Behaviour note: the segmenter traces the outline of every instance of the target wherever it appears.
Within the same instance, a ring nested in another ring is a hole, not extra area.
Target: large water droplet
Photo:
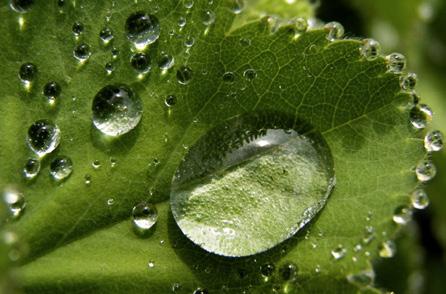
[[[423,209],[427,208],[430,202],[428,196],[424,190],[422,189],[418,189],[414,191],[411,196],[411,202],[413,207],[417,209]]]
[[[48,120],[40,120],[33,123],[28,130],[27,142],[30,149],[36,153],[40,157],[52,152],[59,146],[60,140],[60,132],[59,128],[55,124]]]
[[[70,158],[66,156],[58,156],[52,160],[50,166],[50,174],[55,181],[61,181],[67,179],[71,174],[73,170],[73,166],[72,162]]]
[[[425,149],[429,152],[435,152],[440,151],[443,147],[443,136],[441,132],[437,130],[429,132],[424,139],[424,143]]]
[[[12,219],[16,219],[20,217],[25,209],[26,205],[25,199],[22,193],[16,189],[12,187],[8,187],[3,190],[3,199],[6,204],[9,211]]]
[[[415,172],[416,172],[417,179],[422,182],[426,182],[429,181],[435,177],[436,173],[436,168],[434,164],[430,159],[428,159],[421,161],[417,166]]]
[[[34,179],[38,174],[40,171],[41,165],[39,160],[35,159],[28,159],[25,164],[24,168],[23,169],[23,177],[24,175],[25,179],[30,180]]]
[[[380,257],[385,258],[393,258],[396,253],[396,247],[395,243],[391,240],[389,240],[381,243],[379,247],[379,253]]]
[[[334,173],[331,153],[322,136],[315,132],[306,133],[309,128],[304,124],[294,126],[294,120],[274,115],[259,114],[255,116],[244,116],[235,118],[211,130],[190,148],[173,179],[171,197],[171,204],[173,215],[180,228],[192,241],[208,251],[225,256],[245,256],[258,253],[273,247],[292,236],[315,217],[324,205],[334,185]]]
[[[10,7],[15,11],[20,13],[24,13],[30,10],[30,9],[34,3],[34,0],[11,0],[10,3]]]
[[[361,54],[367,59],[370,60],[376,59],[379,56],[381,48],[380,43],[373,39],[365,39],[364,38],[362,47],[360,49]]]
[[[160,34],[160,25],[158,19],[154,16],[141,11],[132,14],[127,18],[125,27],[126,29],[128,39],[134,44],[137,49],[142,50],[148,45],[153,43],[159,38]]]
[[[141,202],[133,208],[132,213],[132,218],[133,224],[135,231],[139,234],[145,234],[156,224],[158,216],[157,209],[153,204],[145,202]]]
[[[430,107],[424,104],[420,104],[422,105],[417,105],[412,108],[410,112],[410,121],[414,128],[421,129],[426,128],[428,121],[432,120],[433,113]]]
[[[93,122],[96,128],[106,135],[113,136],[120,136],[134,129],[140,121],[142,116],[142,103],[139,97],[133,92],[131,88],[125,85],[108,85],[100,90],[96,95],[93,101],[92,107],[93,115]]]

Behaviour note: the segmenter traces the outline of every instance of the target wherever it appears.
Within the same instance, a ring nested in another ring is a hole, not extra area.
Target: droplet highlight
[[[60,131],[57,125],[52,122],[48,120],[38,120],[31,125],[28,130],[27,143],[30,149],[34,152],[40,157],[42,157],[50,153],[56,149],[59,145],[60,141]]]
[[[65,156],[58,156],[52,160],[50,164],[50,174],[53,179],[54,180],[58,182],[61,181],[66,180],[71,174],[73,170],[73,165],[72,161],[69,157]]]
[[[153,204],[145,202],[141,202],[133,208],[132,213],[132,220],[134,229],[137,233],[142,234],[146,233],[156,224],[158,216],[157,209]]]
[[[134,45],[138,50],[143,50],[146,46],[155,42],[159,38],[160,34],[160,27],[159,20],[153,15],[148,14],[144,12],[140,11],[132,14],[127,18],[125,26],[127,37]]]

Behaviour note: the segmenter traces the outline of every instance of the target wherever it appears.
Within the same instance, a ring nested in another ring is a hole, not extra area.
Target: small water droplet
[[[402,225],[406,225],[408,223],[412,220],[412,210],[406,206],[400,206],[396,208],[393,215],[393,221],[398,224]]]
[[[75,36],[76,37],[77,37],[81,34],[82,34],[84,30],[84,26],[83,24],[79,22],[75,22],[72,27],[72,31]]]
[[[296,279],[297,277],[298,270],[297,266],[293,263],[292,263],[288,262],[290,263],[285,263],[285,264],[281,266],[279,270],[280,276],[284,281],[292,281]]]
[[[104,134],[111,136],[119,136],[129,132],[135,128],[141,120],[142,114],[142,103],[139,97],[134,93],[130,87],[120,84],[122,85],[108,85],[101,89],[96,95],[92,104],[93,118],[93,122],[96,128]]]
[[[89,186],[90,185],[92,180],[91,179],[91,175],[87,174],[84,176],[84,181],[85,185]]]
[[[340,23],[336,22],[330,22],[324,25],[325,30],[327,30],[327,36],[326,38],[330,41],[334,41],[343,37],[344,33],[344,28]]]
[[[180,283],[173,283],[171,287],[172,292],[174,292],[174,293],[180,290],[182,286],[181,285]]]
[[[420,104],[413,107],[410,112],[410,121],[413,126],[417,129],[422,129],[426,127],[428,122],[432,120],[433,113],[430,107],[424,104]]]
[[[435,177],[437,171],[435,166],[433,162],[429,159],[425,159],[420,162],[417,166],[415,170],[416,174],[417,177],[420,182],[425,182],[429,181]]]
[[[253,69],[248,69],[244,71],[243,76],[248,80],[252,80],[256,78],[257,76],[257,72]]]
[[[318,274],[321,272],[321,268],[320,265],[316,265],[315,269],[315,273],[319,273]]]
[[[159,20],[153,15],[148,14],[144,12],[140,11],[132,14],[127,18],[125,27],[126,29],[127,37],[134,45],[138,50],[143,50],[146,46],[155,42],[159,38],[160,34],[160,27]]]
[[[12,219],[18,219],[22,214],[26,206],[26,202],[24,196],[21,192],[16,189],[12,187],[8,187],[3,190],[3,199],[9,211],[10,215]]]
[[[241,46],[246,47],[250,46],[252,41],[249,39],[245,38],[241,38],[240,41],[239,40]]]
[[[214,12],[209,10],[204,10],[202,14],[202,22],[205,26],[209,26],[213,24],[215,21],[215,14]]]
[[[366,270],[358,273],[352,274],[347,275],[347,280],[351,283],[361,288],[368,287],[372,285],[373,285],[375,278],[375,274],[373,270]]]
[[[379,249],[379,256],[383,258],[391,258],[395,256],[396,252],[396,247],[395,243],[391,240],[388,240],[381,243],[378,249]]]
[[[106,27],[102,29],[99,34],[100,39],[102,42],[102,44],[106,46],[106,45],[110,44],[110,43],[114,38],[114,37],[113,33],[111,29],[107,27]]]
[[[273,274],[275,270],[275,266],[274,265],[270,263],[266,263],[260,267],[260,272],[262,276],[265,281],[268,281],[269,279]]]
[[[36,159],[28,159],[25,164],[23,170],[23,175],[27,180],[31,180],[33,179],[39,174],[41,166],[40,161]]]
[[[171,107],[175,105],[176,103],[176,96],[172,95],[168,95],[170,96],[167,96],[165,100],[165,104],[167,107]]]
[[[43,92],[44,96],[46,96],[49,100],[54,99],[60,96],[61,92],[61,88],[59,84],[58,83],[54,81],[50,81],[44,85]]]
[[[343,258],[346,255],[347,251],[342,245],[338,245],[336,248],[331,251],[331,254],[335,260],[339,260]]]
[[[229,83],[233,83],[235,79],[235,76],[233,72],[225,72],[222,77],[224,82]]]
[[[153,261],[149,261],[147,265],[149,269],[151,269],[155,267],[155,263]]]
[[[417,75],[414,73],[409,73],[406,75],[401,77],[400,80],[400,85],[403,90],[408,91],[413,91],[416,85],[417,79]]]
[[[366,226],[364,232],[365,230],[364,235],[362,239],[362,243],[365,245],[367,245],[371,243],[374,240],[375,236],[375,231],[374,227],[370,226]]]
[[[177,79],[180,84],[185,85],[189,83],[191,81],[192,77],[192,71],[189,67],[185,66],[181,66],[178,70],[176,75]]]
[[[28,84],[32,82],[34,79],[37,73],[37,67],[32,63],[24,63],[20,68],[19,73],[19,77],[22,83]]]
[[[35,152],[39,157],[43,157],[45,155],[50,153],[56,149],[59,145],[60,141],[60,132],[59,128],[55,124],[48,120],[38,120],[31,125],[28,130],[27,139],[27,143],[31,150]]]
[[[112,56],[112,60],[113,58],[114,60],[118,58],[120,52],[119,49],[115,48],[112,48],[111,52]]]
[[[362,41],[363,43],[360,49],[361,54],[368,60],[372,60],[376,59],[379,55],[381,51],[381,46],[379,42],[373,39],[365,39]]]
[[[194,44],[195,42],[195,38],[191,36],[187,37],[184,43],[184,44],[187,48],[191,48]]]
[[[424,139],[424,143],[425,149],[429,152],[435,152],[440,151],[443,147],[443,135],[440,131],[436,130],[430,132],[426,135]]]
[[[386,56],[387,66],[389,72],[397,74],[402,72],[406,65],[406,60],[405,56],[399,53],[391,53],[390,55]]]
[[[113,158],[110,158],[110,166],[111,168],[115,168],[117,165],[117,159]]]
[[[109,62],[105,64],[104,68],[106,72],[107,75],[111,75],[112,74],[114,70],[114,66],[112,62]]]
[[[140,234],[145,234],[156,224],[158,216],[157,209],[153,204],[145,202],[141,202],[133,208],[132,213],[133,225],[136,232]]]
[[[91,53],[90,49],[91,50],[89,45],[85,43],[81,43],[75,47],[73,51],[73,55],[77,60],[81,62],[84,62],[90,57]]]
[[[15,11],[20,13],[24,13],[29,11],[34,3],[34,0],[11,0],[10,3],[10,7]]]
[[[67,179],[71,174],[73,170],[73,166],[72,162],[70,158],[66,156],[58,156],[52,160],[50,166],[50,174],[55,181],[61,181]]]
[[[197,288],[198,289],[194,290],[193,294],[209,294],[208,290],[207,289]]]
[[[99,160],[94,160],[92,163],[92,167],[95,169],[99,169],[101,166],[101,164]]]
[[[419,209],[421,210],[427,208],[430,202],[427,193],[422,189],[416,189],[411,195],[411,201],[412,205],[415,209]]]
[[[168,70],[173,67],[174,63],[174,58],[172,55],[166,54],[162,54],[159,59],[158,61],[158,65],[161,70],[164,71]]]
[[[244,0],[232,0],[231,5],[231,11],[235,14],[239,14],[243,11],[245,7],[245,3]]]
[[[135,53],[131,58],[130,62],[133,68],[139,73],[145,74],[145,73],[149,72],[151,68],[150,61],[150,57],[144,53]]]
[[[190,9],[192,8],[194,4],[194,0],[185,0],[184,2],[184,6],[186,9]]]
[[[116,201],[112,198],[109,198],[107,201],[107,205],[109,206],[113,206],[115,202]]]

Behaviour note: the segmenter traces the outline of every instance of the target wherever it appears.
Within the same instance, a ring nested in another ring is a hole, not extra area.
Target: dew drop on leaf
[[[298,270],[297,266],[293,263],[287,262],[289,263],[286,263],[279,268],[279,273],[281,277],[282,280],[287,281],[292,281],[296,279]]]
[[[273,274],[275,270],[275,268],[274,264],[270,263],[266,263],[260,267],[260,272],[264,280],[264,281],[268,281]]]
[[[233,83],[235,79],[235,76],[233,72],[225,72],[222,77],[224,82],[229,83]]]
[[[342,25],[340,23],[336,22],[330,22],[326,24],[325,25],[324,27],[327,31],[327,39],[330,41],[334,41],[343,37],[344,33],[344,29]]]
[[[428,122],[432,120],[433,113],[430,107],[424,104],[420,104],[413,107],[410,112],[410,121],[414,128],[418,129],[422,129],[426,127]]]
[[[54,181],[62,181],[68,178],[71,174],[73,170],[73,166],[72,161],[69,157],[65,156],[58,156],[52,160],[50,164],[50,174]]]
[[[149,72],[151,68],[150,61],[150,57],[144,53],[137,53],[133,55],[132,56],[130,62],[132,66],[138,73],[142,73],[143,74]]]
[[[231,5],[231,9],[234,14],[239,14],[243,11],[245,7],[245,3],[244,0],[230,0],[232,1]]]
[[[411,195],[411,200],[412,206],[416,209],[420,209],[420,210],[424,209],[428,207],[430,202],[428,196],[424,190],[422,189],[416,189]]]
[[[190,9],[192,8],[194,4],[194,0],[185,0],[184,2],[184,6],[186,9]]]
[[[429,181],[435,177],[437,171],[435,166],[433,162],[429,159],[425,159],[420,162],[417,166],[415,170],[416,174],[417,177],[420,182],[425,182]]]
[[[91,185],[92,179],[91,180],[91,175],[87,174],[84,176],[84,182],[86,186],[87,186]]]
[[[207,289],[197,288],[198,289],[194,290],[193,294],[209,294],[209,291]]]
[[[386,56],[387,66],[388,71],[396,74],[401,73],[404,69],[406,65],[406,60],[405,56],[399,53],[391,53],[390,55]]]
[[[60,85],[56,82],[54,81],[50,81],[44,85],[43,92],[44,96],[45,96],[49,99],[54,99],[61,95],[61,89]]]
[[[400,80],[400,84],[402,89],[406,91],[413,91],[416,85],[417,79],[417,75],[414,73],[409,73],[406,75],[401,77]]]
[[[257,74],[257,72],[253,69],[246,69],[243,74],[244,77],[248,80],[252,80],[256,78]]]
[[[406,225],[408,223],[412,220],[412,210],[409,208],[405,206],[400,206],[396,208],[393,215],[393,221],[398,224],[402,225]]]
[[[155,263],[153,261],[149,261],[147,265],[149,269],[151,269],[155,267]]]
[[[102,29],[99,34],[100,39],[105,46],[108,45],[112,41],[114,37],[113,33],[111,29],[107,27],[106,27]]]
[[[166,54],[162,54],[159,59],[158,61],[158,65],[161,70],[164,71],[168,70],[173,67],[174,63],[174,58],[172,55]]]
[[[99,169],[101,166],[101,164],[99,160],[94,160],[92,163],[92,167],[95,169]]]
[[[205,26],[209,26],[213,24],[215,21],[215,19],[216,17],[214,12],[210,10],[204,10],[202,14],[202,21]]]
[[[135,128],[140,122],[142,115],[142,104],[141,100],[133,91],[130,87],[121,84],[119,85],[110,85],[106,86],[99,91],[94,98],[92,105],[93,119],[94,126],[105,135],[114,136],[119,136],[129,132]]]
[[[3,191],[3,200],[7,207],[9,212],[12,219],[18,219],[22,214],[26,206],[26,203],[24,195],[14,187],[6,187]]]
[[[185,66],[181,66],[178,70],[176,75],[177,79],[180,84],[185,85],[189,83],[192,78],[192,71],[189,67]]]
[[[351,283],[361,288],[369,287],[369,286],[373,285],[375,278],[375,272],[372,270],[366,270],[358,273],[352,274],[347,275],[347,280]]]
[[[39,157],[43,157],[45,155],[50,153],[56,149],[59,145],[60,141],[60,131],[58,127],[52,122],[48,120],[38,120],[31,125],[28,130],[27,139],[27,143],[31,150],[35,152]]]
[[[383,258],[391,258],[395,256],[396,252],[396,247],[395,243],[391,240],[389,240],[382,242],[379,246],[379,256]]]
[[[11,0],[10,3],[10,7],[15,11],[20,13],[24,13],[30,10],[33,4],[34,4],[34,0]]]
[[[140,11],[132,14],[127,18],[125,26],[127,37],[134,45],[138,50],[143,50],[146,46],[155,42],[159,38],[160,34],[160,24],[158,19],[153,15],[148,14]]]
[[[37,66],[36,66],[32,63],[24,63],[20,68],[19,73],[19,77],[22,82],[23,83],[27,84],[32,82],[34,79],[37,73]]]
[[[134,229],[137,233],[142,235],[146,233],[156,224],[158,217],[157,209],[152,203],[142,202],[133,207],[132,214],[132,220]]]
[[[363,43],[360,49],[361,54],[367,59],[370,60],[376,59],[379,55],[381,51],[381,46],[379,42],[373,39],[365,39],[362,41]]]
[[[424,139],[424,143],[425,149],[429,152],[436,152],[440,151],[443,147],[443,135],[440,131],[436,130],[430,132],[426,135]]]
[[[270,249],[292,236],[313,219],[316,214],[322,209],[334,185],[334,173],[331,153],[323,137],[316,132],[306,134],[307,126],[303,123],[296,127],[293,120],[277,115],[267,115],[259,114],[254,116],[241,116],[228,121],[210,131],[189,148],[173,179],[170,202],[173,215],[182,232],[195,243],[207,251],[220,255],[236,257],[252,255]]]
[[[176,96],[172,95],[168,95],[170,96],[167,96],[165,100],[165,104],[167,107],[171,107],[175,105],[176,104],[176,100],[177,100]]]
[[[85,62],[90,56],[91,54],[91,50],[89,45],[85,43],[81,43],[75,47],[73,51],[73,55],[77,60],[81,62]]]
[[[35,159],[28,159],[25,164],[23,170],[23,175],[25,179],[30,180],[34,179],[39,173],[40,171],[41,165],[39,160]]]
[[[330,251],[332,256],[335,260],[339,260],[343,258],[346,255],[347,251],[342,245],[338,245],[337,247]]]
[[[112,62],[109,62],[105,64],[104,68],[107,75],[111,75],[112,74],[114,70],[114,66]]]
[[[83,33],[84,29],[84,25],[80,22],[75,22],[72,27],[72,31],[75,37],[77,37],[81,35]]]
[[[297,18],[292,22],[294,23],[294,27],[296,31],[296,33],[300,34],[306,32],[308,28],[308,23],[306,19],[304,18]]]

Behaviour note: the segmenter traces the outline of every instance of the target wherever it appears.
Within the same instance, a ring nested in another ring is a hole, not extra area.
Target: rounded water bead
[[[26,202],[24,196],[21,192],[16,189],[12,187],[8,187],[4,189],[3,194],[3,200],[7,206],[9,212],[12,219],[16,219],[20,217],[22,214],[26,206]]]
[[[153,43],[159,38],[160,34],[160,27],[159,20],[154,16],[141,11],[129,15],[126,21],[125,27],[128,39],[134,44],[137,49],[144,49],[148,45]]]
[[[189,83],[191,81],[192,77],[192,71],[189,67],[185,66],[181,66],[178,70],[176,75],[177,79],[177,80],[180,84],[185,85]]]
[[[161,70],[168,70],[173,67],[174,63],[174,58],[172,55],[166,54],[162,54],[159,59],[158,61],[158,65]]]
[[[399,53],[391,53],[390,55],[386,56],[387,66],[387,68],[389,72],[397,74],[402,72],[406,65],[406,60],[405,56]]]
[[[304,18],[296,18],[294,21],[294,27],[296,31],[296,33],[303,33],[307,31],[308,27],[308,23],[306,19]]]
[[[400,206],[396,208],[393,215],[393,221],[398,224],[402,225],[406,225],[408,223],[412,220],[412,210],[406,206]]]
[[[19,70],[19,77],[22,82],[31,82],[35,77],[37,73],[37,67],[32,63],[23,63]]]
[[[420,210],[424,209],[428,207],[430,202],[427,193],[422,189],[418,189],[414,191],[411,196],[411,200],[412,206],[416,209],[420,209]]]
[[[101,40],[104,45],[108,45],[114,38],[114,37],[113,33],[111,29],[107,27],[105,27],[100,31],[99,36]]]
[[[443,135],[440,131],[436,130],[430,132],[426,135],[424,139],[424,143],[425,149],[429,152],[436,152],[442,150],[443,146]]]
[[[416,174],[417,177],[420,182],[425,182],[429,181],[435,177],[437,171],[435,166],[433,162],[429,159],[425,159],[420,162],[417,166],[415,170]]]
[[[181,16],[178,20],[178,26],[181,28],[185,27],[185,26],[187,22],[186,18],[182,17]]]
[[[229,83],[233,83],[235,79],[235,76],[233,72],[225,72],[222,77],[224,82]]]
[[[428,105],[422,104],[413,107],[410,112],[410,121],[414,128],[418,129],[422,129],[426,127],[428,122],[432,120],[433,113],[431,109]]]
[[[171,107],[175,105],[176,104],[176,100],[177,100],[176,96],[172,95],[168,95],[170,96],[167,96],[165,100],[165,104],[167,107]]]
[[[132,66],[137,72],[141,73],[145,73],[149,72],[151,68],[150,61],[150,57],[144,53],[135,53],[131,58],[130,62]]]
[[[132,220],[134,228],[137,232],[142,234],[146,233],[156,224],[158,216],[157,209],[152,203],[142,202],[133,207],[132,214]]]
[[[280,267],[279,271],[281,278],[285,281],[291,281],[296,279],[298,270],[297,266],[293,263],[286,263]]]
[[[209,10],[204,10],[202,14],[202,21],[205,26],[209,26],[213,24],[215,21],[215,19],[216,17],[214,12]]]
[[[43,89],[43,93],[46,97],[51,98],[55,98],[61,95],[61,88],[59,84],[58,83],[54,81],[51,81],[46,84],[45,85]]]
[[[67,179],[71,174],[73,170],[73,166],[72,162],[70,158],[66,156],[58,156],[52,160],[50,164],[50,174],[55,181],[61,181]]]
[[[39,174],[41,166],[40,161],[37,159],[28,159],[25,164],[23,170],[23,175],[25,178],[25,179],[29,180],[33,179]]]
[[[402,89],[406,91],[413,91],[416,85],[417,79],[417,75],[414,73],[409,73],[405,76],[402,76],[400,79],[400,84]]]
[[[78,36],[83,33],[84,29],[84,25],[83,24],[79,22],[75,22],[72,27],[72,31],[75,36]]]
[[[351,283],[360,287],[360,288],[367,287],[373,285],[375,278],[375,272],[372,270],[365,270],[367,271],[362,271],[358,273],[352,274],[347,275],[347,280]]]
[[[231,9],[234,14],[239,14],[244,10],[245,4],[244,0],[231,0]]]
[[[10,3],[10,7],[15,11],[20,13],[24,13],[30,10],[30,9],[34,3],[34,0],[11,0]]]
[[[257,76],[257,72],[253,69],[246,69],[243,74],[244,77],[248,80],[252,80],[256,78]]]
[[[360,49],[361,54],[367,59],[370,60],[376,59],[379,55],[381,50],[381,46],[379,42],[373,39],[365,39],[362,41],[363,43]]]
[[[78,60],[81,62],[83,62],[87,60],[90,56],[91,54],[91,50],[89,45],[85,43],[81,43],[74,48],[73,52],[73,56]]]
[[[335,249],[331,250],[331,254],[334,259],[337,260],[341,259],[345,256],[347,252],[345,248],[341,245],[338,245]]]
[[[260,272],[262,276],[267,278],[273,275],[274,271],[275,271],[275,267],[274,265],[270,263],[266,263],[260,267]]]
[[[107,62],[104,67],[105,71],[107,75],[111,75],[112,74],[114,70],[114,66],[112,62]]]
[[[207,289],[197,288],[198,289],[194,290],[193,294],[209,294],[209,291]]]
[[[381,243],[378,249],[379,249],[379,256],[383,258],[391,258],[395,256],[396,252],[396,247],[395,243],[391,240],[388,240]]]
[[[110,85],[106,86],[99,91],[94,98],[92,105],[93,119],[94,126],[105,135],[114,136],[119,136],[127,133],[134,129],[140,122],[142,115],[142,104],[141,100],[133,91],[130,87],[122,84],[118,85]]]
[[[58,127],[52,122],[48,120],[38,120],[31,125],[28,130],[27,139],[27,143],[31,150],[41,157],[55,150],[59,146],[60,140],[60,131]]]
[[[327,38],[329,41],[333,41],[342,38],[344,34],[344,29],[343,27],[340,23],[336,22],[330,22],[326,24],[325,24],[324,28],[327,30],[328,34],[327,33]]]

